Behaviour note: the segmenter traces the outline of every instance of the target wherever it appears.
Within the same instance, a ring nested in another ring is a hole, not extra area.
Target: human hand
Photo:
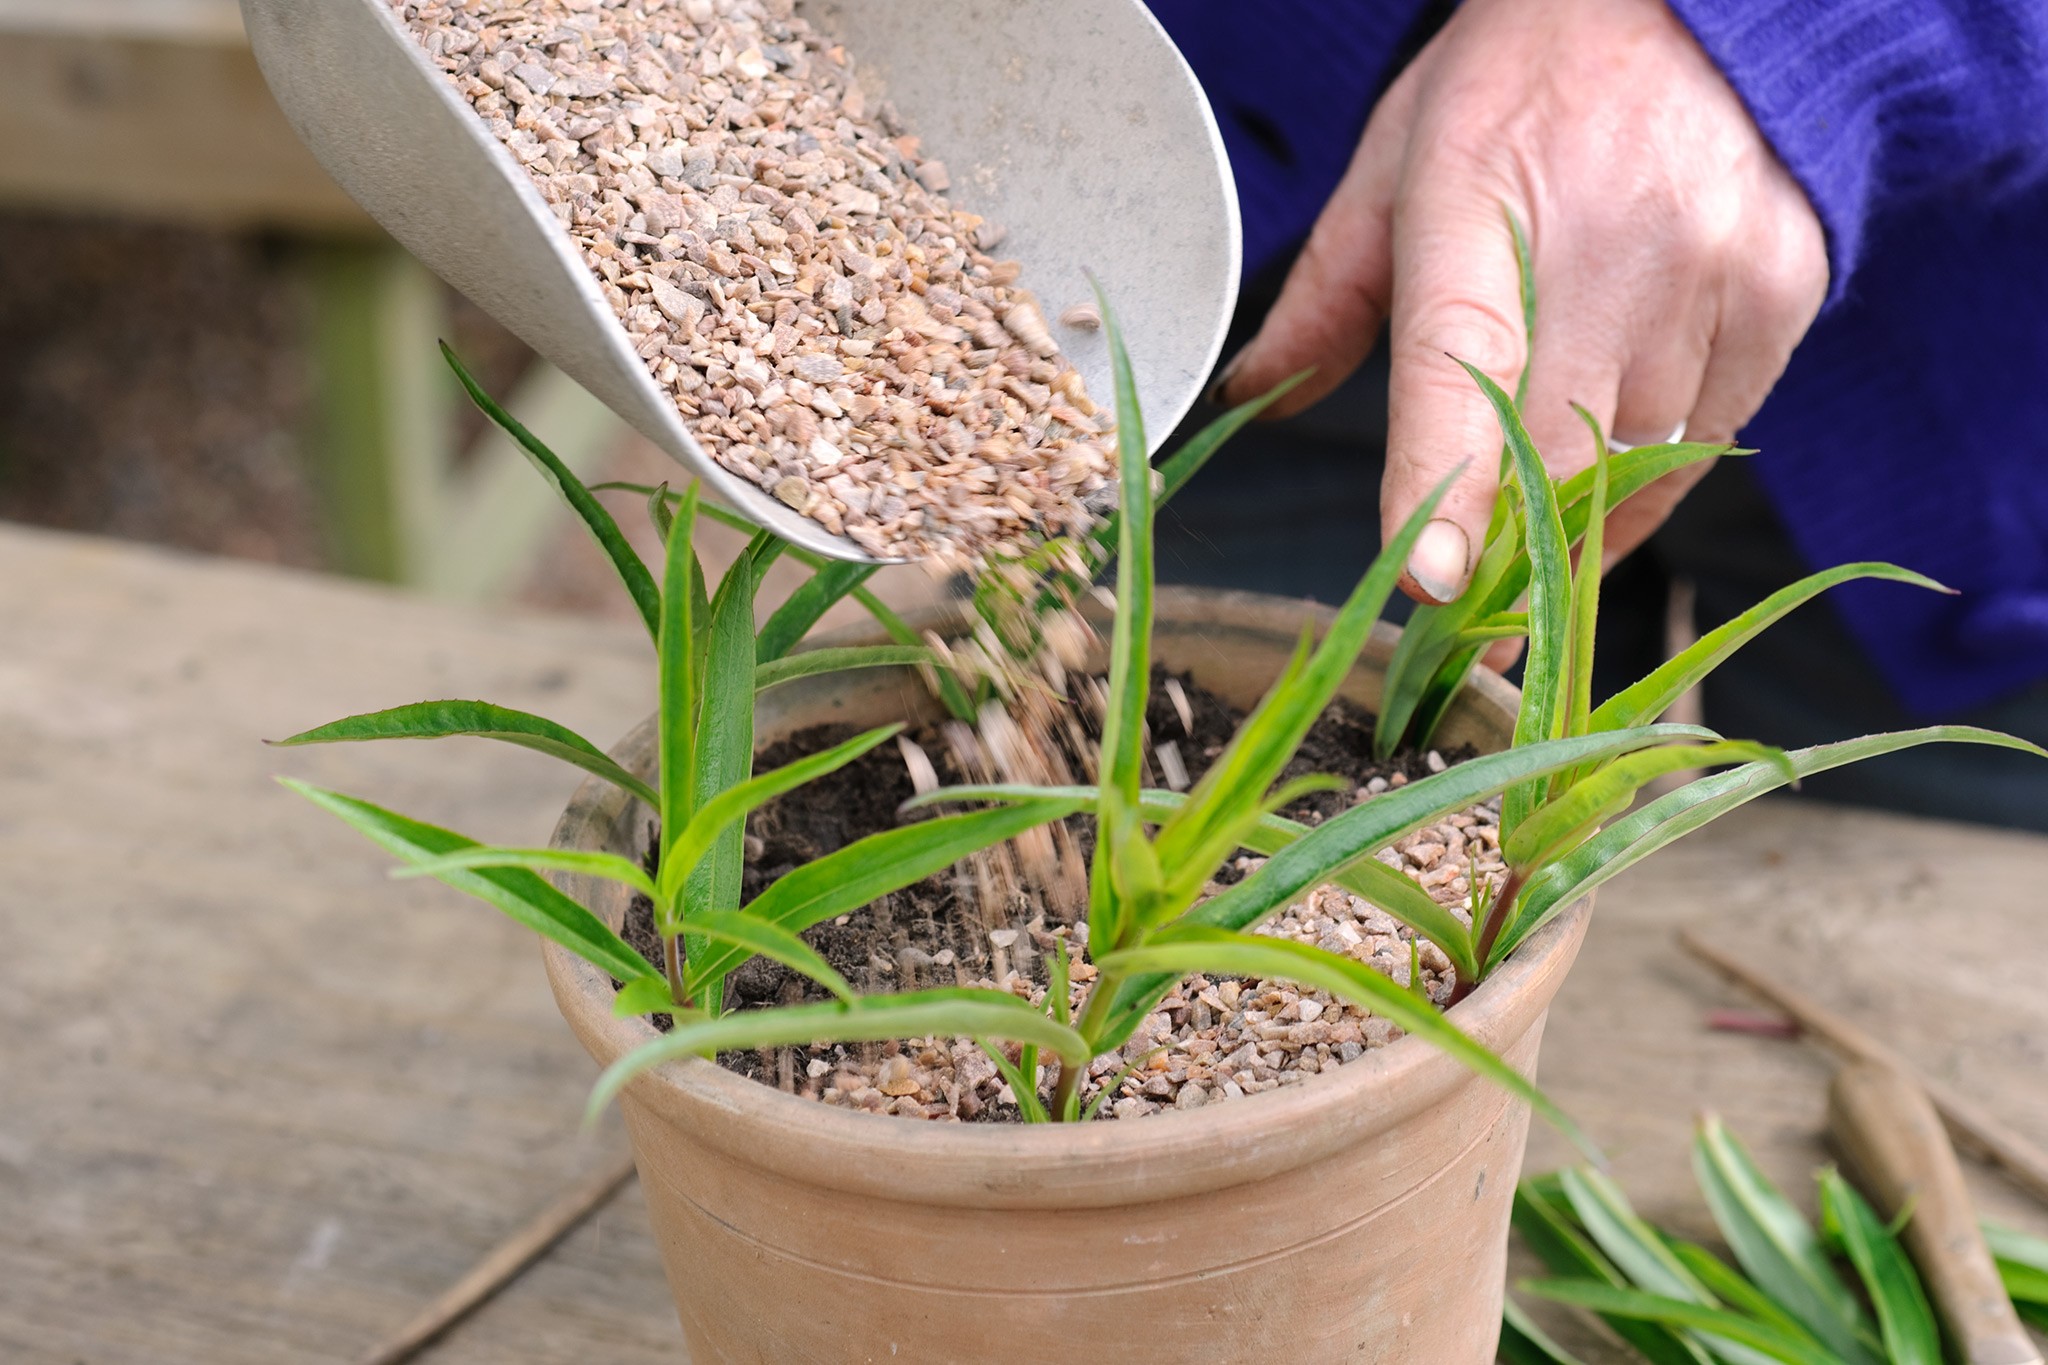
[[[1495,498],[1500,435],[1491,409],[1451,356],[1470,361],[1510,390],[1529,366],[1524,422],[1555,476],[1592,463],[1592,438],[1568,404],[1582,403],[1619,442],[1729,441],[1762,403],[1824,299],[1829,273],[1820,222],[1730,86],[1663,0],[1467,0],[1389,89],[1262,329],[1225,374],[1223,398],[1235,403],[1312,364],[1317,373],[1267,414],[1283,417],[1320,399],[1357,367],[1391,318],[1389,433],[1381,516],[1389,538],[1442,477],[1466,463],[1410,558],[1403,587],[1418,600],[1447,602],[1461,590],[1481,545]],[[1609,565],[1642,543],[1707,467],[1703,462],[1650,486],[1614,511],[1605,534]],[[1531,358],[1525,343],[1517,268],[1503,206],[1528,226],[1540,315]]]

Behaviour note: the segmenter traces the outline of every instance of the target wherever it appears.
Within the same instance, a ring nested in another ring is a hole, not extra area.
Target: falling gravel
[[[1023,552],[1036,542],[1086,529],[1089,500],[1109,484],[1111,420],[1091,401],[1012,262],[990,257],[1002,230],[947,200],[948,172],[859,79],[848,55],[796,18],[787,0],[388,0],[395,13],[518,162],[579,247],[642,361],[719,464],[875,556],[925,558],[950,568]]]

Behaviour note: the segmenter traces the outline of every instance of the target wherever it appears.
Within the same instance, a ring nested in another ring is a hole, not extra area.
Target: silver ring
[[[1678,423],[1664,440],[1653,444],[1675,444],[1682,441],[1689,422],[1689,418]],[[1608,443],[1610,454],[1620,454],[1635,448],[1635,446],[1610,439]]]

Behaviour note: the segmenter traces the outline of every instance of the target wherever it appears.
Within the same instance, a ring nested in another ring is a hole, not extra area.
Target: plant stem
[[[679,1006],[687,1005],[687,1000],[684,991],[679,948],[679,934],[664,934],[662,938],[664,967],[670,990],[672,1002]]]
[[[1510,867],[1507,877],[1489,905],[1474,952],[1474,960],[1480,971],[1476,977],[1469,979],[1461,975],[1454,986],[1449,1004],[1453,1007],[1473,992],[1483,978],[1489,956],[1506,924],[1514,904],[1526,880],[1523,870]]]
[[[1091,990],[1087,1004],[1075,1029],[1093,1050],[1095,1037],[1100,1033],[1122,980],[1121,976],[1101,974]],[[1085,1064],[1079,1067],[1071,1066],[1063,1058],[1053,1098],[1052,1115],[1055,1121],[1067,1121],[1069,1115],[1079,1116],[1079,1087],[1089,1069]]]

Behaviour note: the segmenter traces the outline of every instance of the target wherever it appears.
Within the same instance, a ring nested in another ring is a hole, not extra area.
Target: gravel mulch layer
[[[1283,981],[1193,976],[1178,983],[1120,1051],[1096,1059],[1082,1101],[1092,1104],[1106,1085],[1114,1088],[1101,1112],[1121,1120],[1230,1101],[1293,1084],[1395,1041],[1403,1030],[1353,1003]],[[992,1062],[973,1041],[933,1039],[866,1050],[841,1046],[813,1046],[804,1064],[805,1092],[830,1105],[937,1121],[1008,1116],[1015,1108],[1014,1096]],[[1314,944],[1357,960],[1408,986],[1418,967],[1423,990],[1439,1008],[1448,1004],[1456,974],[1442,951],[1361,898],[1326,885],[1260,928],[1260,933]],[[1498,850],[1498,805],[1480,806],[1425,828],[1380,855],[1383,862],[1414,877],[1469,926],[1471,874],[1497,888],[1506,871]],[[1047,990],[1012,970],[998,979],[984,975],[966,984],[1002,987],[1042,1005]],[[1081,961],[1074,966],[1072,1008],[1084,1005],[1095,969]],[[1046,952],[1058,936],[1086,945],[1085,925],[1038,932]],[[1016,949],[1018,930],[992,931],[996,953]],[[1244,855],[1234,869],[1247,874],[1264,860]],[[1049,1064],[1040,1070],[1047,1085],[1058,1071]],[[1360,788],[1354,799],[1368,800],[1378,792]]]
[[[948,170],[925,155],[887,102],[864,88],[844,50],[813,32],[784,0],[387,0],[438,66],[523,167],[582,251],[637,351],[716,460],[870,553],[964,564],[1086,528],[1089,500],[1109,484],[1108,415],[1096,410],[1012,262],[990,258],[1001,229],[947,201]]]
[[[1129,1118],[1237,1099],[1288,1084],[1357,1058],[1402,1036],[1393,1024],[1329,994],[1278,981],[1193,977],[1181,981],[1121,1051],[1096,1060],[1083,1097],[1114,1089],[1100,1110],[1105,1117]],[[1064,922],[1027,878],[996,876],[971,862],[805,932],[803,937],[864,993],[960,984],[1006,989],[1042,1005],[1058,940],[1068,943],[1077,1008],[1095,977],[1085,953],[1085,924]],[[1015,1121],[1019,1109],[992,1061],[969,1039],[926,1038],[880,1044],[826,1045],[724,1054],[728,1068],[827,1104],[939,1121]],[[749,821],[745,898],[792,868],[897,822],[896,808],[916,790],[902,757],[887,746],[757,811]],[[1456,978],[1442,951],[1368,903],[1334,886],[1323,886],[1261,928],[1355,958],[1405,985],[1419,967],[1421,988],[1440,1007],[1447,1004]],[[1372,718],[1340,700],[1314,726],[1286,777],[1330,772],[1353,784],[1347,791],[1313,793],[1286,813],[1311,825],[1468,756],[1465,752],[1404,754],[1384,766],[1371,757]],[[1496,802],[1439,820],[1378,854],[1469,924],[1474,877],[1493,888],[1503,879]],[[1159,745],[1176,744],[1195,778],[1218,756],[1240,718],[1236,710],[1190,681],[1156,670],[1147,726]],[[755,958],[729,978],[728,988],[741,1008],[824,998],[817,988],[771,961]],[[912,737],[942,783],[968,781],[971,746],[956,728],[942,723]],[[762,752],[761,766],[783,763],[848,737],[847,726],[802,731]],[[628,913],[625,937],[652,962],[661,958],[644,898]],[[1218,884],[1238,880],[1264,861],[1247,853],[1217,872]],[[1092,826],[1069,821],[1078,856],[1092,849]],[[991,904],[990,885],[1007,889]]]

